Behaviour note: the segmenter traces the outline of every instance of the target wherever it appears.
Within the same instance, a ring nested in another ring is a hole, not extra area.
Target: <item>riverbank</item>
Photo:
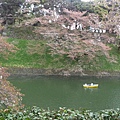
[[[46,46],[46,41],[42,40],[43,41],[37,40],[39,41],[33,40],[28,40],[20,39],[8,38],[7,40],[10,44],[14,44],[14,45],[17,49],[18,50],[14,53],[11,53],[8,57],[8,59],[6,59],[2,57],[0,58],[1,64],[4,68],[5,67],[9,68],[9,72],[12,74],[34,75],[60,75],[67,76],[72,75],[83,76],[107,76],[113,74],[111,75],[119,76],[120,66],[120,55],[115,46],[112,46],[110,51],[109,52],[110,59],[108,59],[103,55],[99,54],[95,57],[94,58],[89,60],[87,55],[84,56],[79,58],[78,60],[73,60],[64,55],[58,55],[60,54],[55,55],[51,55],[49,52],[48,46]]]
[[[21,75],[25,76],[23,75],[30,76],[38,76],[42,75],[49,76],[91,76],[102,77],[106,76],[104,77],[111,76],[118,76],[118,77],[120,76],[120,72],[118,71],[111,72],[105,71],[99,72],[101,71],[71,71],[64,69],[45,69],[29,68],[19,68],[15,67],[13,68],[8,68],[8,73],[9,71],[10,75]]]

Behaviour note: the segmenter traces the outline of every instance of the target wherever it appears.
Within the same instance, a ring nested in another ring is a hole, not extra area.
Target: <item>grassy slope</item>
[[[0,60],[3,66],[12,67],[19,67],[36,68],[56,68],[54,69],[61,68],[72,68],[74,65],[74,67],[78,65],[78,62],[72,61],[67,58],[58,56],[59,55],[53,56],[52,57],[49,53],[49,51],[45,43],[45,41],[31,40],[27,40],[17,39],[9,38],[8,41],[9,42],[15,45],[18,49],[16,53],[13,53],[9,56],[7,60],[2,58],[0,58]],[[81,64],[82,68],[83,68],[88,71],[90,70],[107,71],[120,71],[120,54],[114,46],[111,52],[110,50],[111,57],[113,54],[115,59],[116,58],[117,63],[114,63],[108,62],[104,56],[99,56],[92,61],[88,63],[84,57],[84,61],[83,58]],[[36,52],[37,51],[39,52]]]
[[[72,63],[59,56],[56,56],[52,57],[48,52],[45,42],[43,40],[42,42],[37,40],[38,41],[32,40],[28,40],[16,39],[10,38],[9,37],[8,42],[14,44],[18,49],[16,53],[12,53],[8,58],[9,59],[6,59],[0,58],[0,60],[3,66],[5,66],[10,67],[8,66],[14,67],[12,66],[19,67],[36,68],[64,68],[68,65],[72,65],[70,64]],[[36,49],[38,52],[40,53],[36,53]]]

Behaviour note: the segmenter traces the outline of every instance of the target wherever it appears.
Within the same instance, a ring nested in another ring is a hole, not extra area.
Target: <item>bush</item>
[[[48,109],[47,110],[43,109],[41,109],[38,107],[35,106],[29,109],[25,109],[21,111],[17,112],[19,111],[14,111],[9,109],[5,109],[0,111],[0,120],[118,120],[120,117],[120,109],[113,110],[113,109],[102,110],[98,112],[93,112],[89,110],[79,109],[81,110],[66,109],[65,107],[63,108],[60,107],[58,110],[52,110],[52,111]]]

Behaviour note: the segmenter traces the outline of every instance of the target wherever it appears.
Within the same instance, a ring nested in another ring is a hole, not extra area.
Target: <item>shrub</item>
[[[120,109],[115,109],[117,110],[110,109],[102,110],[98,112],[92,112],[91,110],[87,110],[81,109],[80,110],[68,109],[64,107],[62,109],[61,106],[58,110],[54,110],[46,109],[48,110],[42,109],[38,108],[40,107],[33,106],[33,107],[29,109],[25,109],[21,111],[17,112],[19,111],[14,111],[9,109],[5,109],[0,111],[0,120],[7,120],[5,119],[10,120],[118,120],[120,117]]]

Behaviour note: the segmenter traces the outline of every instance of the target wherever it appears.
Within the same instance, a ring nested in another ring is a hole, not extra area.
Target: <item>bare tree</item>
[[[16,13],[20,6],[20,4],[22,4],[24,0],[1,0],[0,9],[0,17],[2,17],[4,21],[4,24],[13,24],[14,22],[14,17],[16,14]]]

